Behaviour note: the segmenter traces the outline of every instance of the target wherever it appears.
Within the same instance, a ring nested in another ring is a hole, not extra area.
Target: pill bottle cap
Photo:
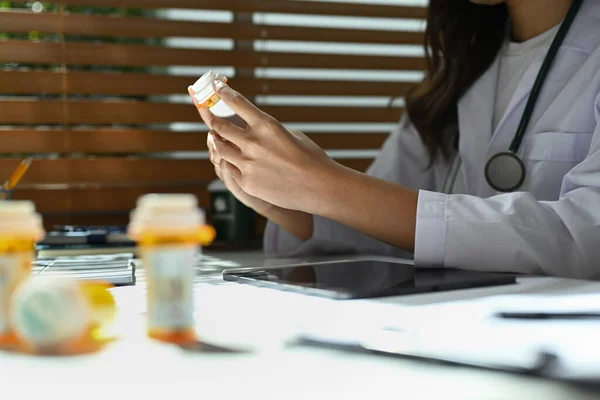
[[[198,202],[195,196],[186,194],[149,194],[139,197],[137,203],[137,209],[148,209],[152,208],[156,209],[173,210],[178,210],[183,209],[187,210],[197,208]]]
[[[13,236],[23,236],[31,239],[35,241],[41,240],[44,235],[41,216],[35,212],[35,206],[33,202],[29,201],[0,201],[0,235],[9,234]]]
[[[109,289],[113,287],[113,285],[99,281],[81,281],[79,285],[90,309],[90,315],[91,323],[95,326],[101,326],[110,322],[116,317],[117,309],[116,301]]]
[[[222,74],[215,72],[211,70],[206,73],[201,77],[192,85],[195,95],[196,100],[201,104],[208,100],[215,94],[213,86],[213,81],[218,80],[223,82],[227,82],[227,77]]]
[[[131,219],[129,227],[129,236],[136,240],[143,231],[151,231],[169,233],[177,233],[192,232],[198,229],[205,224],[205,216],[203,211],[198,208],[197,200],[194,195],[184,194],[149,194],[138,199],[137,207],[131,214]]]

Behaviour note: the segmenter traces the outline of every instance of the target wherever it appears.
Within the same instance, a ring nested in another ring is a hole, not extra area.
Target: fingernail
[[[221,89],[225,87],[225,85],[222,81],[218,80],[215,80],[214,82],[214,86],[216,90],[216,91],[220,91]]]

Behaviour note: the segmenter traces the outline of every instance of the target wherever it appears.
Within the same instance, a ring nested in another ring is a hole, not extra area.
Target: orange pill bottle
[[[180,194],[150,194],[140,198],[131,218],[128,235],[137,241],[147,282],[147,328],[149,337],[162,341],[176,343],[188,343],[195,340],[193,286],[195,265],[201,250],[201,245],[210,243],[215,233],[205,226],[205,217],[203,212],[198,206],[196,198],[192,195]]]

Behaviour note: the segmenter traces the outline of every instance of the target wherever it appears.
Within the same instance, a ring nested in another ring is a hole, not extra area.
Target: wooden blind
[[[151,192],[184,192],[197,194],[203,207],[208,207],[207,183],[216,178],[206,153],[206,131],[190,101],[186,99],[187,87],[208,69],[226,69],[232,85],[282,122],[300,128],[341,162],[357,170],[365,170],[402,112],[400,99],[416,82],[425,62],[418,50],[423,41],[423,30],[353,26],[354,17],[384,22],[388,25],[423,21],[425,8],[413,6],[282,0],[69,0],[49,3],[8,3],[14,6],[0,10],[0,180],[7,178],[23,156],[33,154],[36,159],[13,197],[34,200],[48,227],[57,224],[124,224],[139,195]],[[350,21],[340,25],[294,24],[294,18],[319,20]],[[197,15],[202,9],[219,20],[192,20],[185,17],[187,12]],[[192,46],[178,46],[177,38],[186,39]],[[391,50],[373,54],[372,46]],[[168,11],[176,8],[176,18]]]

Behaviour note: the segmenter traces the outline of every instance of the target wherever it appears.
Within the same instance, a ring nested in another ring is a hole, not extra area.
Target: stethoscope
[[[485,167],[485,178],[490,187],[500,192],[512,192],[522,186],[526,176],[526,167],[521,158],[517,155],[531,118],[543,85],[559,50],[584,0],[574,0],[572,5],[549,49],[534,83],[522,117],[508,151],[497,153],[488,160]],[[451,193],[461,165],[460,156],[457,154],[448,174],[443,190],[444,193]]]

